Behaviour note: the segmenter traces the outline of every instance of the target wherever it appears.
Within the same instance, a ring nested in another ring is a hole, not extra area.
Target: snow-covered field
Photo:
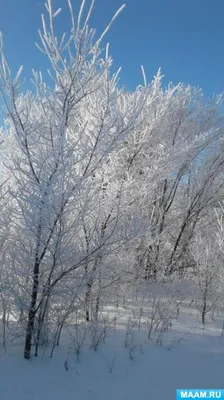
[[[179,317],[172,322],[172,327],[163,337],[162,346],[155,345],[155,341],[147,339],[147,329],[142,325],[140,332],[136,329],[132,335],[131,345],[125,348],[126,326],[127,313],[121,310],[120,317],[117,321],[116,330],[96,352],[88,348],[83,348],[79,363],[71,349],[71,343],[68,357],[68,338],[64,336],[61,346],[55,349],[53,358],[49,357],[47,349],[39,358],[32,358],[31,362],[22,359],[22,347],[9,347],[6,354],[1,354],[0,363],[0,400],[86,400],[90,399],[99,400],[156,400],[163,399],[170,400],[175,399],[175,389],[180,388],[219,388],[224,387],[224,339],[222,339],[222,319],[211,322],[203,329],[198,320],[197,312],[189,307],[181,310]]]

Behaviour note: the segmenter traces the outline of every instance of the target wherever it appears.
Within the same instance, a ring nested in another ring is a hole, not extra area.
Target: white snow
[[[107,339],[96,353],[86,347],[80,357],[80,362],[76,361],[75,355],[71,353],[68,359],[68,370],[66,371],[64,364],[67,358],[68,350],[68,344],[65,337],[62,345],[56,349],[53,358],[49,359],[48,350],[38,358],[32,358],[31,362],[22,359],[22,347],[9,347],[6,354],[1,354],[0,361],[0,400],[86,400],[90,399],[99,400],[158,400],[162,399],[171,400],[175,399],[176,388],[217,388],[224,387],[224,341],[221,334],[222,320],[216,319],[216,323],[209,322],[204,330],[199,322],[197,313],[189,307],[182,310],[177,320],[173,322],[171,331],[164,337],[162,346],[157,346],[147,339],[147,332],[143,325],[140,332],[135,331],[133,342],[136,346],[133,352],[134,359],[130,360],[130,351],[123,346],[126,331],[124,314],[117,324],[116,333]]]

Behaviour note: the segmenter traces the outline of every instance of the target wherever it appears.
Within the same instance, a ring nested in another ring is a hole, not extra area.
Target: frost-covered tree
[[[37,356],[39,343],[52,339],[53,348],[59,341],[61,332],[66,323],[73,323],[78,314],[90,324],[97,322],[105,304],[116,301],[117,307],[120,301],[119,293],[126,294],[130,288],[138,288],[143,284],[145,291],[162,283],[191,278],[202,286],[204,265],[211,274],[211,262],[201,259],[200,254],[209,254],[210,242],[204,239],[202,228],[206,218],[221,201],[223,193],[223,118],[220,112],[221,98],[215,98],[207,105],[200,90],[181,84],[163,87],[160,69],[148,85],[143,69],[143,82],[132,93],[119,86],[119,72],[111,73],[112,60],[109,54],[109,45],[102,49],[103,38],[124,6],[118,10],[103,33],[97,39],[95,31],[88,26],[95,0],[86,9],[83,0],[77,14],[73,12],[71,1],[67,0],[71,23],[70,33],[59,38],[56,33],[55,23],[61,10],[54,11],[52,0],[46,2],[47,18],[42,15],[39,49],[48,58],[51,67],[47,78],[40,72],[33,71],[33,92],[20,93],[21,67],[14,78],[5,56],[1,38],[0,92],[4,106],[5,117],[1,135],[1,170],[0,251],[1,265],[0,306],[2,318],[2,338],[5,343],[8,316],[25,341],[24,358],[30,359],[32,343],[36,345],[35,352]],[[199,255],[193,245],[195,238],[203,238],[203,250]],[[206,231],[206,238],[210,238],[212,233],[210,227]],[[219,244],[216,251],[221,252]]]
[[[44,81],[41,73],[33,72],[33,81],[37,93],[19,94],[19,79],[22,69],[18,70],[17,78],[13,78],[1,46],[1,93],[8,116],[6,132],[10,138],[5,144],[5,165],[10,172],[11,190],[14,203],[14,221],[16,221],[17,246],[22,254],[26,285],[31,298],[28,308],[28,317],[24,356],[29,359],[36,315],[39,310],[41,314],[39,318],[40,324],[45,315],[46,305],[56,285],[66,281],[77,268],[85,265],[86,260],[96,255],[109,239],[105,236],[94,242],[86,253],[82,248],[80,242],[80,232],[83,227],[83,222],[94,209],[96,196],[94,174],[108,158],[109,154],[119,147],[126,136],[133,130],[137,128],[143,117],[141,111],[147,95],[147,88],[138,87],[135,93],[129,95],[117,86],[118,74],[110,75],[111,60],[107,46],[104,52],[100,50],[100,44],[109,27],[123,7],[116,13],[111,22],[99,38],[95,40],[95,31],[87,27],[94,2],[92,2],[86,16],[83,16],[84,0],[81,5],[77,20],[75,20],[71,2],[68,2],[71,18],[71,36],[66,40],[64,34],[60,40],[55,36],[54,21],[60,10],[54,12],[52,1],[46,3],[48,23],[42,15],[42,29],[39,33],[41,42],[38,46],[48,58],[51,64],[49,74],[52,79],[52,85],[48,86]]]

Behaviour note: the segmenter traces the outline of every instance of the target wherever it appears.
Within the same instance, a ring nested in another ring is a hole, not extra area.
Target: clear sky
[[[115,67],[122,66],[121,81],[127,88],[132,89],[142,81],[140,66],[143,63],[149,82],[160,66],[165,77],[165,83],[172,80],[175,84],[180,81],[202,87],[206,95],[210,95],[224,91],[224,0],[127,0],[125,9],[120,15],[106,38],[111,44],[111,50]],[[37,49],[34,44],[38,37],[37,31],[40,26],[40,15],[44,10],[44,0],[0,0],[0,29],[3,33],[5,50],[13,70],[21,64],[25,67],[24,76],[29,77],[31,68],[39,70],[48,68],[45,58]],[[96,28],[99,33],[116,10],[124,2],[121,0],[95,0],[95,7],[91,22],[91,26]],[[66,8],[66,0],[53,0],[55,8],[62,7],[63,11],[57,18],[58,27],[61,32],[69,29]],[[73,0],[74,8],[78,8],[79,0]]]

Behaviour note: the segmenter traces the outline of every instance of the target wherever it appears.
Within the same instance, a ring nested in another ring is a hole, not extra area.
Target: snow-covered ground
[[[1,354],[0,361],[0,400],[86,400],[90,399],[99,400],[158,400],[162,399],[171,400],[175,399],[175,392],[177,388],[224,388],[224,337],[222,340],[222,318],[208,323],[204,330],[198,321],[198,313],[193,309],[189,307],[181,310],[179,317],[173,321],[171,330],[164,334],[162,346],[157,346],[153,340],[147,340],[147,328],[142,326],[140,332],[135,329],[129,349],[124,347],[124,343],[126,335],[126,323],[127,313],[121,310],[120,317],[117,321],[116,330],[96,352],[87,348],[83,349],[79,363],[71,349],[68,357],[68,343],[65,335],[62,345],[56,349],[53,358],[49,358],[48,350],[38,358],[33,358],[30,363],[22,358],[22,347],[9,347],[6,354]]]

